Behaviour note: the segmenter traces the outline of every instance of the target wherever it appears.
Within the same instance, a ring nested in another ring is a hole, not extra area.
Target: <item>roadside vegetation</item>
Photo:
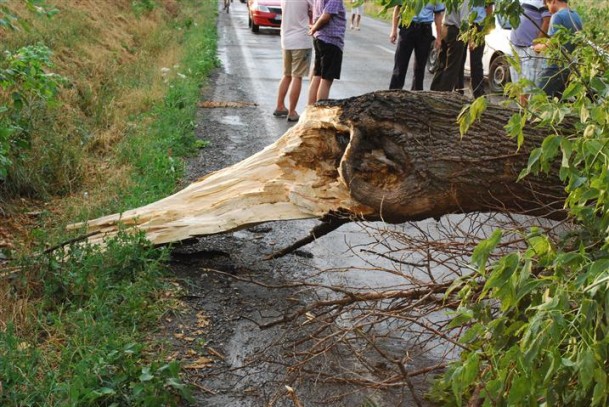
[[[107,251],[85,244],[68,244],[52,250],[47,250],[71,237],[63,232],[66,223],[141,205],[172,193],[179,186],[183,170],[183,158],[205,146],[205,141],[195,139],[195,111],[201,87],[210,71],[216,66],[216,3],[191,0],[99,0],[42,2],[34,0],[3,3],[0,12],[3,55],[0,59],[0,222],[0,405],[175,405],[190,393],[179,377],[180,363],[168,359],[165,347],[151,338],[160,318],[178,306],[172,295],[174,288],[163,272],[166,251],[152,248],[143,237],[122,234],[108,243]]]
[[[436,382],[432,394],[434,400],[444,406],[485,405],[603,406],[608,404],[609,386],[607,340],[609,333],[609,198],[607,194],[609,158],[609,65],[607,20],[609,16],[609,8],[604,4],[572,0],[568,5],[578,11],[584,22],[584,30],[572,38],[564,32],[557,33],[550,41],[550,56],[573,68],[571,80],[561,99],[549,100],[542,91],[535,92],[527,106],[520,106],[505,128],[518,145],[522,144],[523,126],[534,126],[548,135],[542,144],[531,153],[527,168],[522,169],[521,178],[524,183],[528,174],[556,173],[564,183],[568,196],[564,205],[569,213],[569,222],[552,231],[538,227],[497,230],[475,248],[468,265],[459,272],[443,298],[452,310],[450,323],[444,326],[441,335],[449,334],[459,351],[459,358],[448,365]],[[467,127],[484,114],[486,100],[479,99],[463,110],[460,123],[463,137],[467,137]],[[495,2],[495,9],[515,21],[518,17],[518,1]],[[506,88],[506,94],[515,101],[525,88],[525,83],[513,83]],[[569,40],[577,46],[572,55],[558,51]],[[423,2],[414,2],[411,6],[422,6]],[[387,5],[392,0],[380,0]]]
[[[152,248],[141,235],[119,234],[104,250],[85,244],[56,245],[71,238],[64,233],[64,224],[141,205],[167,195],[178,187],[183,170],[182,158],[206,144],[194,137],[194,113],[203,79],[215,65],[216,2],[193,0],[60,0],[47,4],[34,0],[9,3],[0,2],[3,56],[0,60],[0,251],[0,405],[174,405],[189,397],[189,390],[180,379],[180,363],[170,360],[167,346],[152,339],[159,319],[179,306],[163,266],[168,252]],[[583,1],[573,3],[585,20],[585,30],[575,40],[578,45],[570,61],[578,68],[562,100],[549,100],[539,92],[505,126],[519,144],[523,125],[539,126],[549,136],[532,154],[521,178],[531,173],[557,171],[565,184],[570,221],[560,233],[539,228],[498,230],[472,250],[472,240],[434,243],[428,236],[400,236],[404,243],[428,254],[428,263],[418,266],[433,278],[430,265],[446,266],[445,253],[457,246],[452,285],[435,283],[430,291],[402,308],[384,298],[373,306],[367,297],[355,306],[358,318],[368,311],[380,321],[398,321],[417,324],[414,332],[449,342],[460,350],[451,363],[407,371],[407,356],[400,355],[376,370],[384,375],[394,363],[397,372],[391,381],[373,383],[376,389],[410,386],[414,375],[439,371],[430,397],[442,405],[606,405],[608,400],[609,276],[609,129],[609,63],[606,52],[608,7]],[[466,138],[468,125],[484,114],[485,101],[481,98],[463,111],[461,127]],[[449,305],[455,310],[440,331],[425,320]],[[341,304],[328,327],[344,327],[348,308]],[[505,92],[516,101],[525,84],[512,84]],[[497,2],[499,11],[514,17],[516,9],[507,2]],[[363,329],[334,337],[368,339]],[[468,252],[472,263],[464,266],[462,253]],[[376,6],[390,5],[395,0],[377,0]]]

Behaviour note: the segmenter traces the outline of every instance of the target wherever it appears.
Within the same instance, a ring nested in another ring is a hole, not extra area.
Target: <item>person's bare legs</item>
[[[290,91],[289,96],[289,102],[288,117],[293,117],[297,116],[296,108],[300,96],[302,84],[302,77],[293,77],[291,83]]]
[[[292,76],[283,76],[279,84],[276,108],[277,111],[283,111],[287,110],[285,104],[285,98],[287,94],[289,88],[292,81]]]
[[[358,30],[360,29],[360,26],[361,16],[362,15],[359,14],[355,15],[355,29]]]
[[[321,76],[311,76],[308,95],[308,105],[312,105],[317,101],[317,97],[321,81]]]
[[[329,99],[330,88],[331,88],[333,81],[332,79],[321,79],[317,94],[317,98],[316,101],[327,99]]]

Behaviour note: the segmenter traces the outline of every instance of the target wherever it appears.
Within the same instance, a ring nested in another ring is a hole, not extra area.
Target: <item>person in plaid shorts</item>
[[[524,78],[534,84],[537,83],[539,75],[543,71],[545,64],[545,59],[534,51],[532,47],[536,39],[545,37],[548,32],[551,14],[545,5],[543,0],[521,0],[520,4],[524,12],[520,17],[520,23],[518,27],[513,29],[510,34],[510,41],[520,62],[520,68],[510,67],[510,73],[512,82],[517,82],[519,79]],[[523,106],[527,104],[528,100],[528,95],[526,91],[520,97],[520,102]]]

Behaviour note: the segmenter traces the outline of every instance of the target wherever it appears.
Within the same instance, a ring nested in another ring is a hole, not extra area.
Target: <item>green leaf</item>
[[[520,256],[516,253],[510,253],[510,254],[501,258],[497,263],[490,274],[484,287],[483,293],[495,288],[501,287],[507,282],[517,269],[520,263]]]
[[[462,376],[463,386],[469,386],[473,384],[479,373],[480,359],[478,353],[474,353],[469,355],[464,364],[463,369]]]
[[[140,381],[142,382],[146,382],[151,380],[154,379],[154,375],[150,373],[150,367],[144,367],[143,369],[142,367],[142,372],[139,378]]]
[[[477,245],[473,252],[472,257],[472,263],[478,266],[478,270],[482,275],[486,274],[484,272],[488,258],[497,245],[500,241],[502,236],[502,231],[498,229],[493,231],[492,235],[489,238],[482,241]]]
[[[563,99],[568,99],[572,97],[574,97],[582,93],[583,93],[584,89],[582,84],[577,82],[571,82],[567,87],[563,93]]]
[[[527,167],[520,172],[518,179],[518,181],[522,180],[525,176],[531,173],[536,173],[539,169],[538,165],[537,165],[542,154],[542,148],[536,148],[531,151],[527,165]]]
[[[577,367],[580,380],[580,384],[584,390],[588,388],[592,382],[594,375],[595,369],[597,366],[596,362],[594,358],[594,353],[590,348],[586,348],[583,352],[581,350],[578,356]]]
[[[461,326],[472,320],[474,318],[473,311],[467,308],[459,308],[455,313],[451,320],[448,327],[451,328]]]
[[[508,136],[512,138],[517,138],[517,143],[519,149],[524,141],[524,136],[523,129],[526,123],[526,116],[520,113],[515,113],[510,119],[506,125],[505,128]]]
[[[508,405],[514,406],[519,405],[523,405],[526,397],[528,396],[530,387],[530,380],[525,376],[518,376],[513,379],[510,387],[508,393],[508,397],[507,399]]]
[[[556,135],[550,135],[544,139],[541,146],[542,156],[541,156],[543,164],[545,164],[543,168],[544,171],[550,171],[550,166],[553,162],[557,154],[560,147],[563,138]]]
[[[529,246],[533,253],[528,253],[534,256],[538,256],[540,257],[552,252],[552,248],[548,237],[544,235],[542,236],[533,236],[528,239]]]
[[[594,372],[594,378],[596,383],[594,387],[592,401],[592,406],[607,406],[607,372],[602,367],[597,367]]]

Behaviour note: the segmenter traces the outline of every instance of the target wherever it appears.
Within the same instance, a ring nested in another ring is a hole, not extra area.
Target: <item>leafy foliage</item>
[[[474,272],[455,283],[450,292],[457,290],[461,301],[451,327],[465,330],[460,339],[463,349],[460,356],[435,383],[430,397],[442,405],[495,405],[602,406],[608,404],[609,278],[609,53],[597,44],[607,44],[609,8],[597,7],[582,7],[580,11],[584,21],[584,31],[573,36],[562,30],[550,39],[546,56],[572,72],[568,84],[561,98],[550,99],[537,88],[526,107],[522,106],[506,125],[506,132],[522,146],[524,126],[534,126],[548,134],[543,143],[531,152],[527,167],[519,174],[522,180],[530,174],[557,172],[569,196],[564,203],[573,225],[562,237],[554,238],[535,228],[525,233],[523,246],[495,261],[489,260],[501,241],[502,232],[498,231],[480,244],[473,254]],[[477,100],[461,112],[460,123],[462,135],[484,112],[485,102]],[[520,6],[516,0],[496,2],[495,10],[517,25]],[[522,82],[509,85],[505,93],[514,100],[531,84]],[[575,44],[572,55],[560,44]],[[416,1],[407,3],[416,8],[421,5]],[[461,1],[448,2],[452,8]]]
[[[20,49],[15,52],[5,51],[3,59],[0,63],[0,86],[3,92],[0,109],[0,181],[7,176],[8,169],[11,164],[11,157],[17,157],[27,151],[30,146],[31,114],[37,108],[43,107],[53,101],[61,84],[66,81],[61,76],[46,72],[52,65],[50,58],[51,54],[50,50],[42,45],[32,45]]]
[[[162,264],[167,252],[152,248],[142,235],[132,236],[122,233],[118,237],[107,242],[107,251],[87,244],[75,244],[62,251],[36,257],[28,257],[21,260],[19,266],[28,273],[15,282],[15,293],[29,292],[29,300],[40,302],[39,314],[30,334],[19,332],[11,325],[4,331],[0,331],[0,374],[3,390],[0,394],[0,405],[127,405],[157,406],[176,404],[179,396],[189,397],[188,389],[179,378],[179,363],[165,362],[162,354],[153,357],[145,344],[145,329],[153,325],[164,310],[161,297],[166,289],[163,278]]]

